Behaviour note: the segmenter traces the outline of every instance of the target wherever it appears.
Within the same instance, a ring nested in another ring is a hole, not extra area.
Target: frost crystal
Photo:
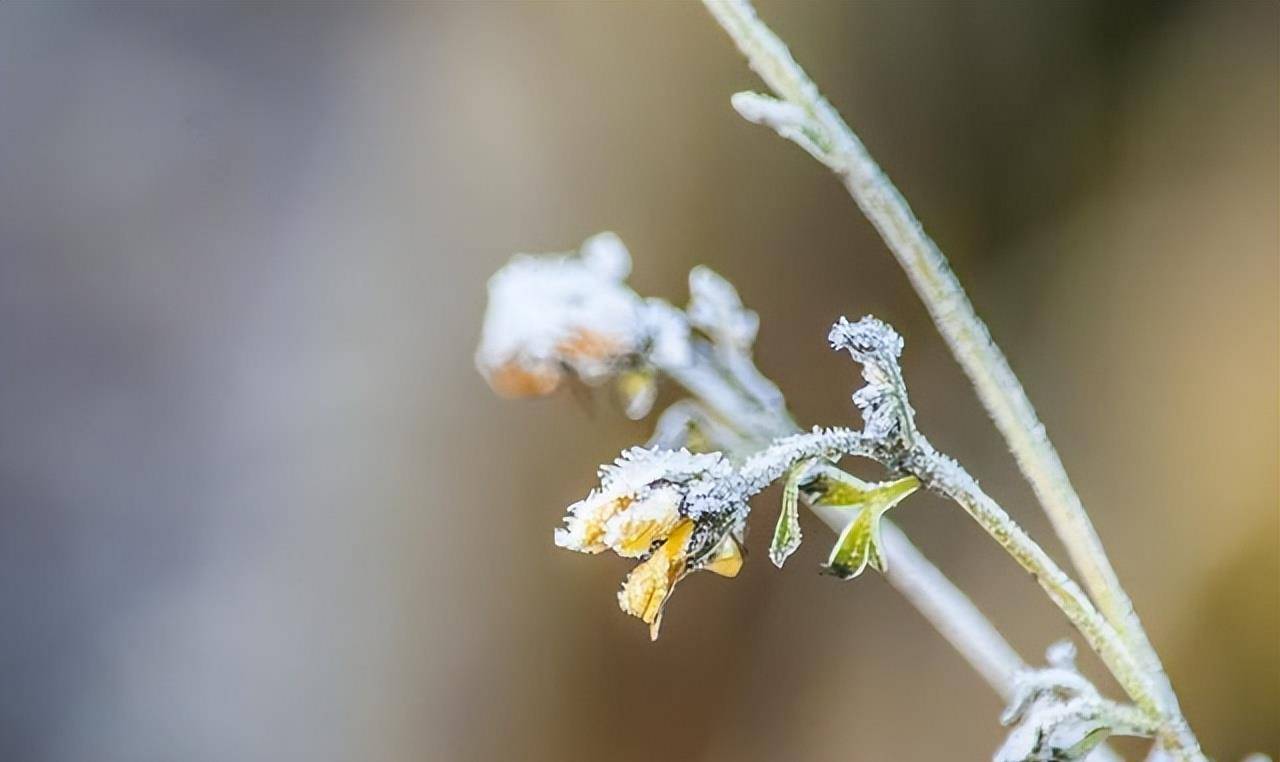
[[[754,343],[760,322],[757,313],[744,307],[735,288],[724,278],[705,266],[694,267],[689,276],[690,302],[687,310],[690,323],[720,345],[743,349],[749,348]]]
[[[686,448],[694,452],[727,451],[743,451],[751,446],[738,434],[717,420],[699,403],[691,399],[685,399],[676,402],[662,412],[655,423],[654,432],[648,443],[650,447],[669,449]]]
[[[898,440],[910,443],[914,438],[914,413],[907,399],[898,359],[903,349],[903,340],[889,325],[867,315],[854,324],[842,316],[830,331],[829,341],[833,348],[848,350],[853,358],[863,366],[862,375],[867,384],[853,394],[853,401],[860,410],[864,421],[864,433],[869,439],[887,443]]]
[[[1050,646],[1046,654],[1049,668],[1026,671],[1016,679],[1010,703],[1001,718],[1002,724],[1014,726],[994,757],[995,762],[1066,762],[1083,759],[1112,733],[1131,735],[1149,735],[1146,728],[1124,721],[1124,709],[1102,698],[1092,684],[1074,668],[1075,648],[1068,640]]]
[[[628,251],[616,235],[606,232],[587,239],[577,254],[541,256],[517,255],[488,281],[489,301],[475,364],[496,391],[506,396],[534,396],[554,392],[569,371],[588,383],[599,383],[628,364],[644,364],[651,352],[670,365],[688,361],[688,325],[678,310],[656,300],[644,301],[625,284],[631,265]]]
[[[645,331],[649,338],[648,359],[658,368],[673,368],[687,366],[692,361],[692,349],[689,338],[690,328],[686,314],[662,299],[650,298],[645,301],[641,316]]]

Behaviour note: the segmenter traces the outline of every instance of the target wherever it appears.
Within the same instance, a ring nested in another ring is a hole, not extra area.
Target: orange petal
[[[544,364],[534,367],[529,367],[513,361],[509,361],[486,374],[488,382],[495,392],[504,397],[515,398],[543,396],[552,392],[558,387],[562,379],[562,373],[555,365]]]
[[[570,337],[560,342],[556,347],[556,352],[566,358],[571,359],[601,360],[623,354],[623,343],[616,338],[585,329],[577,329]]]

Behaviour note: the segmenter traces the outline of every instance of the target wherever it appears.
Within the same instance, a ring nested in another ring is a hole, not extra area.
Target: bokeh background
[[[763,319],[757,355],[804,423],[851,423],[855,368],[823,346],[832,319],[872,312],[898,325],[909,342],[905,363],[922,424],[1061,559],[1061,549],[903,275],[837,183],[800,151],[732,113],[728,94],[759,85],[706,13],[694,3],[79,3],[0,1],[0,758],[11,760],[962,760],[987,758],[1000,739],[997,699],[914,611],[874,574],[845,585],[815,573],[826,542],[809,542],[781,574],[763,559],[768,532],[755,526],[748,565],[736,581],[698,575],[680,586],[657,644],[613,603],[628,562],[557,552],[549,540],[564,507],[592,487],[595,466],[648,435],[648,424],[625,422],[605,394],[513,403],[494,399],[472,367],[487,277],[515,251],[567,250],[598,229],[615,229],[633,250],[636,288],[683,303],[687,269],[706,262],[730,278]],[[1277,508],[1280,10],[1266,2],[762,2],[761,9],[896,180],[952,261],[1039,408],[1207,748],[1222,761],[1280,748],[1280,531]],[[926,495],[896,518],[1032,660],[1070,629],[1029,580],[954,508]],[[758,501],[770,525],[776,492]]]

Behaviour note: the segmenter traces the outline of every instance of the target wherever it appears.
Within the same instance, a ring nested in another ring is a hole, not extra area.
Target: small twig
[[[1086,639],[1139,708],[1152,717],[1162,716],[1155,690],[1144,670],[1138,665],[1115,630],[1097,610],[1081,589],[1009,515],[977,485],[976,481],[955,461],[940,454],[921,436],[917,434],[914,447],[897,457],[887,460],[882,446],[851,429],[829,428],[784,438],[748,459],[740,471],[750,493],[757,492],[797,463],[813,457],[850,455],[877,460],[890,469],[912,474],[928,487],[958,503],[1029,573]]]
[[[1026,669],[1026,664],[1000,633],[964,593],[921,553],[904,533],[886,517],[880,524],[886,551],[893,559],[884,575],[889,583],[913,605],[978,673],[1001,698],[1007,700],[1011,694],[1014,677]],[[683,368],[663,368],[670,376],[724,416],[723,424],[735,430],[736,435],[757,443],[757,449],[765,447],[778,430],[796,431],[797,427],[784,408],[775,409],[772,420],[760,426],[761,418],[742,397],[741,393],[724,383],[721,374],[706,365],[712,358],[704,354],[701,360]],[[847,516],[820,508],[813,511],[838,536],[843,529]],[[1105,762],[1107,751],[1095,751],[1095,760]],[[733,449],[741,451],[741,440],[736,440]],[[815,454],[823,450],[824,446],[815,449]],[[689,383],[696,379],[696,388]]]
[[[1192,759],[1202,754],[1182,715],[1162,665],[1112,567],[1099,538],[1021,384],[975,310],[943,254],[925,232],[905,200],[868,153],[865,147],[793,58],[783,42],[758,18],[747,0],[703,0],[709,9],[747,58],[751,66],[782,100],[751,94],[735,95],[734,106],[746,119],[772,127],[833,170],[885,240],[913,284],[1027,477],[1097,605],[1155,685],[1158,701]]]
[[[1160,687],[1161,696],[1176,712],[1176,704],[1160,663],[1109,560],[1093,526],[1023,388],[936,244],[931,240],[901,194],[868,153],[865,147],[791,56],[785,45],[759,18],[746,0],[703,0],[748,59],[751,66],[783,101],[752,93],[737,93],[731,102],[744,119],[771,127],[836,172],[898,259],[999,430],[1003,434],[1100,610],[1115,626]]]

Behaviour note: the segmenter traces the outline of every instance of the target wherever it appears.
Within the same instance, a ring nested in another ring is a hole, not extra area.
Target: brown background
[[[809,542],[782,574],[763,559],[777,494],[762,496],[747,569],[733,582],[700,575],[681,585],[658,645],[613,605],[626,562],[557,552],[549,538],[564,506],[590,489],[595,466],[648,434],[601,399],[585,406],[568,395],[525,405],[495,400],[472,369],[486,277],[514,251],[564,250],[598,229],[616,229],[633,250],[637,289],[683,302],[687,269],[706,262],[733,280],[763,320],[758,355],[804,423],[852,423],[853,367],[823,347],[833,318],[872,312],[896,324],[909,342],[905,365],[922,425],[1061,558],[1011,460],[890,256],[834,180],[801,152],[731,113],[728,94],[758,85],[705,12],[695,4],[78,4],[0,1],[0,602],[0,758],[20,760],[922,760],[987,758],[999,739],[997,699],[915,613],[874,574],[847,585],[815,574],[824,543]],[[1278,10],[1273,3],[1098,3],[764,3],[761,8],[895,179],[952,261],[1037,404],[1208,749],[1223,761],[1280,748],[1280,532],[1277,525]],[[896,511],[898,520],[1032,659],[1069,628],[1025,576],[953,507],[924,496]]]

